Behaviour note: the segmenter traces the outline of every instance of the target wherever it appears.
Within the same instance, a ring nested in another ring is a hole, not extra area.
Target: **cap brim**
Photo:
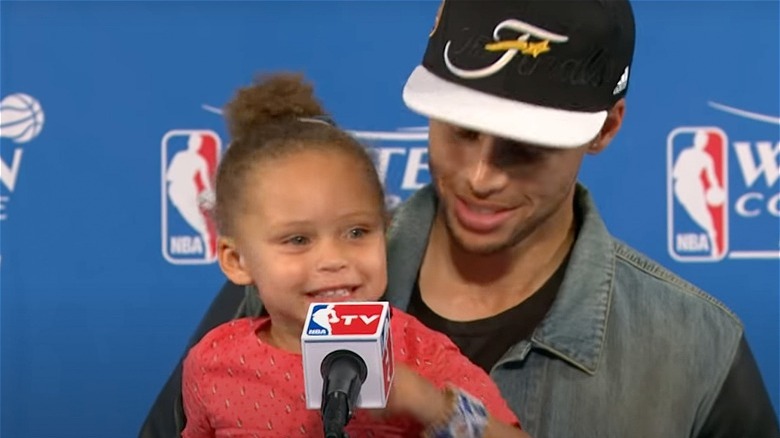
[[[518,141],[542,146],[562,148],[572,148],[582,146],[596,137],[606,119],[607,111],[591,113],[554,109],[498,97],[447,81],[431,73],[424,66],[418,66],[410,76],[403,90],[403,99],[409,109],[422,115],[466,128]]]

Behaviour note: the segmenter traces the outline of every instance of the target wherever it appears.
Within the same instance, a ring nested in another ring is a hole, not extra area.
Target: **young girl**
[[[380,299],[387,285],[384,231],[386,224],[383,190],[373,163],[365,148],[329,121],[306,83],[295,75],[276,75],[239,91],[226,110],[232,141],[220,164],[216,184],[216,216],[220,233],[218,248],[219,265],[229,279],[238,284],[255,284],[270,317],[237,319],[214,329],[189,351],[183,366],[183,399],[187,422],[182,437],[314,437],[324,435],[320,411],[305,409],[300,338],[309,303],[327,301],[370,301]],[[436,437],[526,437],[487,374],[460,355],[456,347],[446,336],[428,329],[407,314],[394,309],[391,323],[396,372],[386,409],[379,413],[358,410],[346,429],[350,437],[414,437],[423,435]]]

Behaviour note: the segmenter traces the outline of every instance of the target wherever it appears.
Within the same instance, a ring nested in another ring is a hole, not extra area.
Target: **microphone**
[[[361,387],[367,376],[367,367],[365,361],[358,355],[348,350],[337,350],[328,354],[321,363],[321,374],[324,381],[322,395],[322,413],[325,438],[342,438],[344,425],[345,427],[353,415],[353,408],[357,402]]]
[[[341,303],[314,303],[310,304],[301,338],[306,402],[307,409],[321,409],[325,438],[345,438],[344,428],[353,417],[356,408],[385,408],[393,374],[393,360],[390,329],[390,307],[388,302],[345,302]]]

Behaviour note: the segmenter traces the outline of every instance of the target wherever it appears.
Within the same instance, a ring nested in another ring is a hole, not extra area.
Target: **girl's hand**
[[[388,401],[386,408],[382,410],[375,410],[374,415],[384,419],[395,416],[409,416],[426,426],[441,420],[447,415],[450,407],[444,392],[436,387],[429,381],[402,363],[396,363]]]

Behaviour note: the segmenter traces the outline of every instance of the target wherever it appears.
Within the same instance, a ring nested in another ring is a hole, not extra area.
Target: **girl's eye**
[[[288,238],[285,242],[285,243],[289,243],[296,246],[303,245],[307,244],[309,241],[306,237],[302,236],[295,236]]]
[[[364,236],[368,232],[366,229],[360,228],[352,228],[354,229],[349,230],[348,234],[350,238],[359,238]]]

